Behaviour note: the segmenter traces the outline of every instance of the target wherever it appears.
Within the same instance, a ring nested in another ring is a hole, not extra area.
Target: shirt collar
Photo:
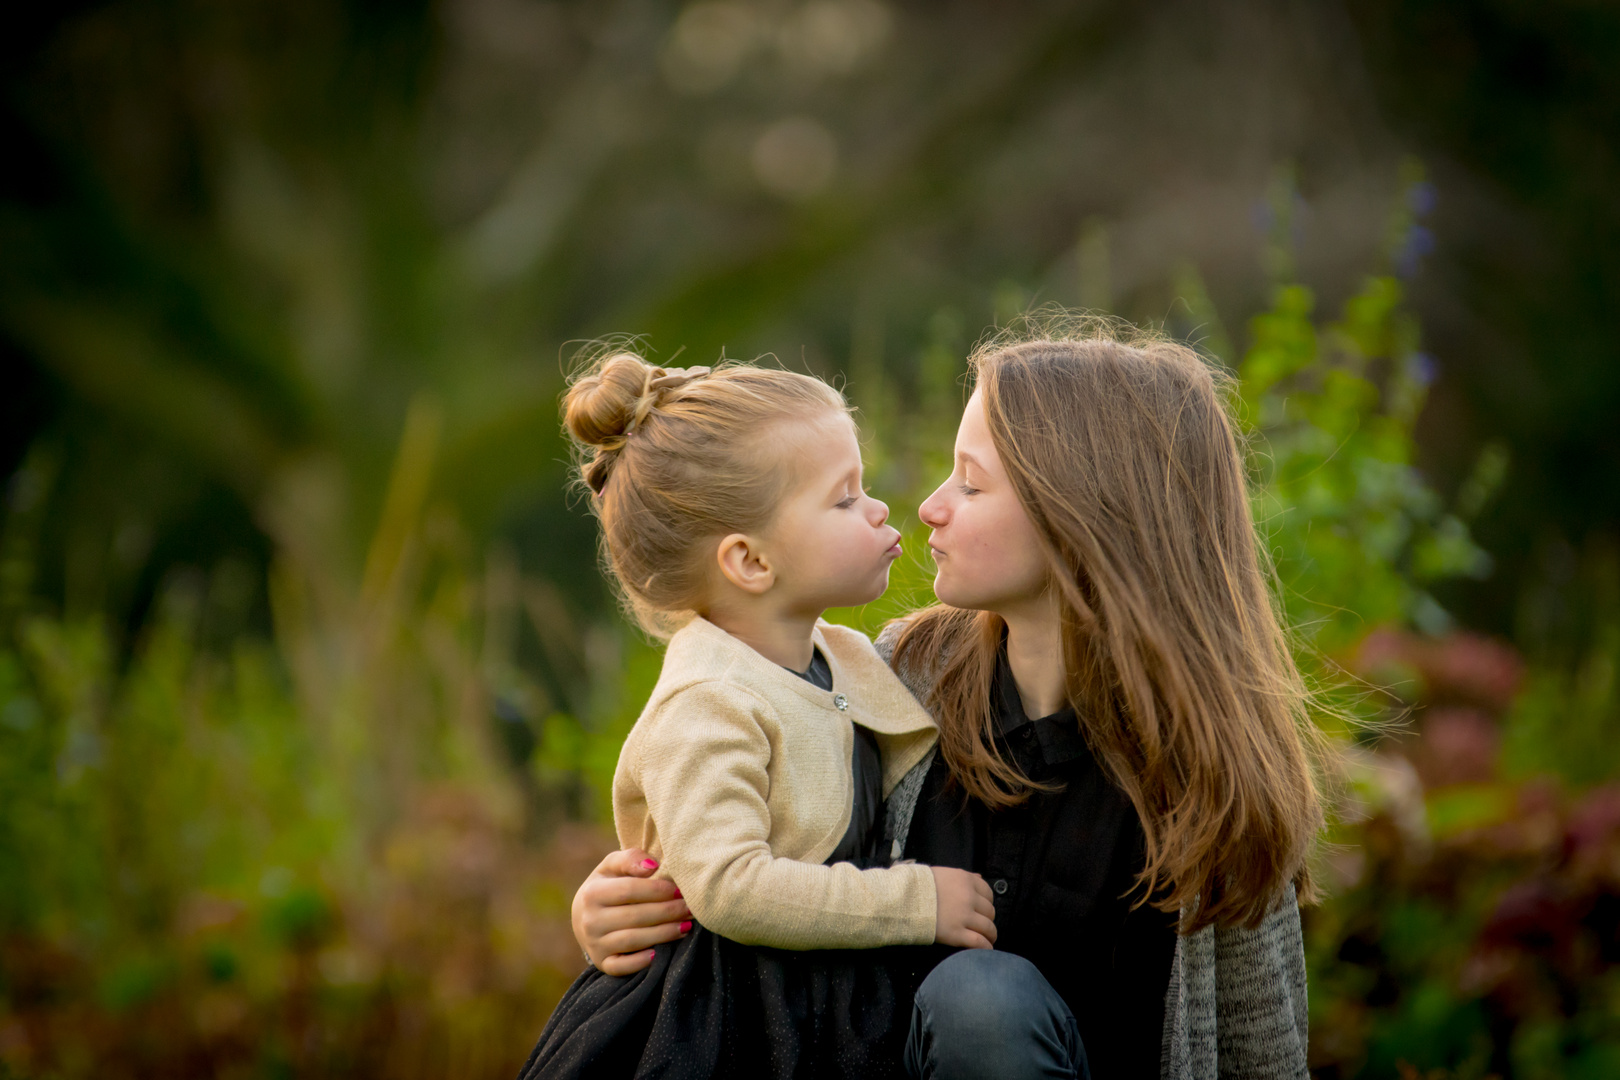
[[[1027,716],[1011,672],[1004,640],[998,656],[992,699],[997,705],[997,720],[1002,737],[1015,743],[1031,738],[1039,744],[1042,758],[1047,765],[1058,765],[1090,754],[1078,727],[1077,715],[1071,704],[1046,717],[1032,719]],[[1027,726],[1031,728],[1027,737],[1020,731]]]

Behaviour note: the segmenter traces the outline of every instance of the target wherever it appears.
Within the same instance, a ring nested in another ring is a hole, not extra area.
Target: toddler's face
[[[950,477],[920,506],[920,518],[933,529],[928,543],[936,562],[935,594],[941,602],[957,607],[992,611],[1005,615],[1041,602],[1047,585],[1048,570],[1035,529],[1016,494],[997,454],[980,395],[975,391],[966,406],[956,440],[954,469]]]
[[[860,449],[852,420],[842,413],[830,413],[825,420],[809,424],[790,450],[797,455],[798,482],[784,499],[765,534],[776,574],[776,585],[794,608],[807,612],[866,603],[879,597],[887,587],[889,567],[900,552],[898,531],[887,524],[888,506],[864,492]]]

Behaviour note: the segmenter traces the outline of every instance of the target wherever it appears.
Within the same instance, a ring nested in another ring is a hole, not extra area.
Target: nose
[[[868,517],[875,527],[880,527],[886,523],[890,515],[889,507],[881,500],[874,498],[870,498],[871,506],[868,511]]]
[[[924,501],[919,508],[919,516],[922,522],[932,528],[937,529],[943,527],[948,519],[948,515],[944,493],[944,485],[942,485]]]

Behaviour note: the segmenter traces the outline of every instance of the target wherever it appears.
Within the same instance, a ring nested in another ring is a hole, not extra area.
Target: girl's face
[[[766,544],[783,598],[795,611],[819,613],[827,607],[862,605],[881,596],[887,587],[889,568],[900,553],[899,532],[888,524],[888,506],[864,492],[861,453],[853,422],[844,413],[832,413],[823,421],[811,423],[789,450],[799,456],[797,483],[778,509],[766,531]]]
[[[975,390],[965,409],[955,443],[955,464],[950,477],[920,506],[920,518],[933,529],[928,543],[936,564],[935,594],[941,602],[955,607],[991,611],[1007,617],[1041,603],[1048,583],[1048,568],[1034,528],[1014,491],[994,446],[980,393]]]

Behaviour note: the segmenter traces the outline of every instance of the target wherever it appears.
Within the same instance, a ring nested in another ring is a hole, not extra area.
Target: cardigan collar
[[[853,722],[879,733],[896,735],[935,729],[934,721],[888,667],[863,634],[819,620],[812,632],[812,643],[825,656],[834,680],[831,691],[823,690],[767,658],[737,638],[702,617],[696,616],[670,639],[670,652],[694,652],[720,661],[727,674],[739,675],[752,687],[793,694],[822,710],[843,715]]]

